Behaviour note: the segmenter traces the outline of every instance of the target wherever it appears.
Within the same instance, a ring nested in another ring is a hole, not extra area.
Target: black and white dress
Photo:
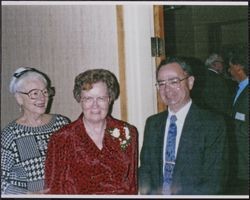
[[[62,127],[70,122],[70,120],[62,115],[54,114],[51,120],[48,124],[42,126],[36,127],[31,127],[18,124],[14,121],[10,123],[2,130],[1,137],[1,194],[25,194],[28,192],[34,192],[39,191],[44,189],[44,165],[48,142],[51,135]]]

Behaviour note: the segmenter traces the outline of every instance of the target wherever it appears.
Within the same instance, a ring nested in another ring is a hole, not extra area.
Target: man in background
[[[236,169],[230,173],[231,181],[231,185],[228,189],[230,194],[245,195],[249,195],[249,89],[248,66],[248,54],[246,49],[241,49],[243,50],[237,51],[229,58],[229,71],[233,79],[238,82],[238,89],[235,94],[232,111],[232,116],[234,120],[234,136],[236,140],[236,147],[234,150],[234,155],[231,155],[232,160],[230,161],[230,165],[234,165],[236,162]]]
[[[231,112],[231,107],[232,97],[234,89],[229,87],[232,86],[228,84],[228,79],[227,81],[223,74],[224,68],[224,61],[222,57],[220,55],[213,53],[206,59],[205,64],[207,68],[205,75],[205,85],[201,93],[201,97],[202,105],[203,108],[208,109],[214,112],[216,112],[225,116],[230,116]]]

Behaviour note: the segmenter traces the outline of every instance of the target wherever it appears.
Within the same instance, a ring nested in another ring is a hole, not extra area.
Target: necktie
[[[167,142],[166,150],[165,155],[164,175],[163,188],[163,194],[171,194],[170,190],[170,186],[172,181],[172,177],[173,171],[175,164],[175,150],[176,140],[177,128],[176,123],[175,123],[177,119],[175,115],[172,115],[170,118],[170,123],[168,131]]]

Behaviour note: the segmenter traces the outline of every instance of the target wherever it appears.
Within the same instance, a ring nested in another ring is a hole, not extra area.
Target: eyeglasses
[[[158,81],[155,85],[156,86],[158,90],[165,89],[166,85],[170,86],[172,88],[179,88],[180,86],[181,81],[185,80],[186,79],[190,77],[188,76],[186,77],[182,79],[181,79],[177,77],[171,79]]]
[[[16,91],[19,93],[27,95],[29,98],[35,100],[33,99],[37,99],[39,98],[41,94],[46,97],[49,97],[54,96],[55,92],[53,88],[47,88],[43,90],[35,89],[33,89],[26,93],[21,91]]]
[[[109,100],[109,96],[102,96],[100,97],[95,97],[97,98],[91,97],[82,97],[81,99],[84,104],[88,107],[92,106],[95,100],[96,102],[99,106],[105,106]]]

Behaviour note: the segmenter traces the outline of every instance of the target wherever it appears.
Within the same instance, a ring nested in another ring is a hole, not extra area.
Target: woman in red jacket
[[[76,77],[73,94],[75,98],[82,108],[82,112],[78,119],[60,130],[50,139],[46,162],[45,181],[49,194],[137,194],[137,174],[138,136],[137,129],[126,122],[111,117],[110,112],[114,100],[118,98],[119,94],[119,84],[114,74],[107,70],[101,69],[92,69],[80,74]]]

